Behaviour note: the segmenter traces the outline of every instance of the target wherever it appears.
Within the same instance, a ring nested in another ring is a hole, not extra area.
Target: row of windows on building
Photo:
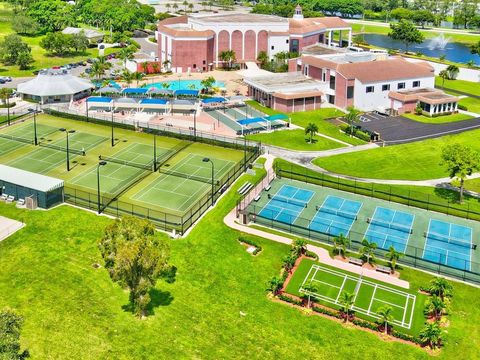
[[[398,83],[397,84],[397,90],[405,89],[406,85],[406,83],[404,82],[400,82]],[[383,84],[382,87],[382,92],[389,91],[391,87],[390,84]],[[372,93],[375,91],[375,87],[373,86],[367,86],[366,89],[366,93]],[[420,81],[416,80],[418,81],[413,81],[412,86],[412,88],[416,88],[420,87]]]

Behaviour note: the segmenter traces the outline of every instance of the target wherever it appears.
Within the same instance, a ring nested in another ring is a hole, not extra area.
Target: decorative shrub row
[[[468,110],[467,106],[460,104],[458,104],[457,107],[459,110],[468,111]]]
[[[289,296],[283,294],[279,294],[278,297],[279,299],[288,303],[300,306],[302,305],[302,301],[295,299]]]
[[[334,311],[323,308],[324,307],[313,306],[312,308],[314,312],[327,315],[332,317],[339,318],[341,317],[339,313]]]
[[[315,253],[311,251],[307,250],[305,253],[305,256],[311,258],[315,260],[318,260],[318,255]]]
[[[239,242],[247,244],[252,246],[256,248],[255,249],[252,254],[255,255],[262,251],[262,247],[255,242],[249,239],[245,238],[241,236],[238,239]]]

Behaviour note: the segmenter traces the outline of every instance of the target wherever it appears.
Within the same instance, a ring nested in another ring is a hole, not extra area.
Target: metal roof
[[[77,77],[67,73],[46,72],[48,73],[39,73],[36,78],[22,83],[18,84],[17,89],[18,93],[36,96],[52,96],[71,95],[95,88],[94,84],[88,80]]]
[[[60,188],[64,186],[64,181],[59,179],[35,173],[12,167],[0,164],[0,180],[27,188],[43,192],[48,192]]]

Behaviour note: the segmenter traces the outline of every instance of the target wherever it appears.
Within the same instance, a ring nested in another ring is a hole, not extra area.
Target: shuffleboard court
[[[186,211],[211,189],[211,164],[202,161],[204,157],[199,155],[190,154],[175,166],[160,169],[161,175],[148,186],[144,188],[132,196],[133,200],[140,202],[148,206],[157,206],[162,208],[180,212]],[[235,166],[234,162],[222,159],[210,158],[214,165],[215,170],[214,175],[214,183],[221,178],[231,169]]]
[[[380,318],[379,312],[381,308],[388,306],[392,309],[392,313],[393,319],[392,324],[408,329],[412,327],[416,299],[415,295],[406,292],[389,286],[372,281],[360,275],[349,274],[318,265],[312,265],[301,285],[299,292],[312,296],[330,305],[341,306],[341,295],[345,292],[354,294],[354,302],[351,308],[355,312],[376,320]]]

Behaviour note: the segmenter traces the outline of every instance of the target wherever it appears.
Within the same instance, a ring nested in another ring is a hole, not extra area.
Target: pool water
[[[167,81],[154,83],[145,85],[144,87],[151,88],[153,87],[159,89],[166,89],[175,91],[178,90],[202,90],[201,80],[170,80],[172,81]],[[213,87],[221,88],[225,87],[225,82],[218,81],[214,83]],[[166,83],[170,84],[168,88],[163,86]]]

